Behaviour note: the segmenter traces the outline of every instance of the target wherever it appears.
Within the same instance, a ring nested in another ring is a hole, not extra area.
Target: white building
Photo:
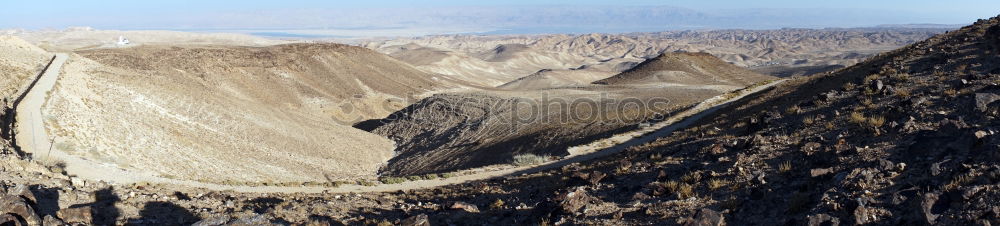
[[[118,40],[116,44],[119,45],[127,45],[129,44],[129,40],[123,36],[119,36]]]

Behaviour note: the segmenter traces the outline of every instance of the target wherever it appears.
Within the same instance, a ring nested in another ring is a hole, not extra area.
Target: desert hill
[[[762,75],[744,68],[732,65],[707,53],[665,53],[652,59],[647,60],[628,70],[614,76],[594,82],[594,84],[602,84],[606,85],[613,84],[658,83],[691,84],[699,84],[703,85],[718,84],[744,86],[772,78],[770,76]]]
[[[595,81],[603,79],[613,75],[613,72],[599,70],[595,70],[588,68],[575,69],[555,70],[544,69],[537,72],[499,86],[497,88],[508,90],[538,90],[564,87],[583,86]]]
[[[21,91],[26,89],[38,74],[49,62],[53,55],[17,37],[5,35],[0,35],[0,99],[3,99],[0,103],[0,120],[0,134],[5,138],[0,143],[0,148],[7,149],[11,148],[11,141],[6,139],[12,138],[14,112],[12,109],[16,100],[20,97]]]
[[[512,35],[502,36],[450,35],[365,41],[362,46],[395,56],[401,46],[430,48],[467,56],[433,64],[431,72],[452,75],[474,76],[489,73],[493,77],[507,79],[491,85],[496,86],[529,75],[542,69],[560,70],[585,66],[601,68],[603,63],[612,60],[638,63],[666,52],[707,52],[735,65],[775,76],[806,75],[826,72],[857,63],[872,55],[918,41],[948,30],[937,28],[854,28],[850,29],[803,29],[683,31],[619,34],[545,35]],[[490,63],[516,61],[520,59],[532,59],[532,67],[524,67],[524,62],[491,67],[482,66]],[[559,65],[524,53],[548,53],[549,58],[559,59]],[[423,70],[426,63],[411,63]],[[479,65],[480,70],[468,70],[473,65]],[[558,53],[558,57],[553,57],[551,53]],[[627,68],[609,72],[619,72]]]
[[[152,172],[168,177],[215,182],[294,181],[325,181],[337,178],[356,178],[374,175],[378,167],[392,156],[393,143],[386,139],[348,126],[355,121],[384,116],[405,106],[407,100],[427,92],[454,87],[435,81],[435,77],[384,55],[362,48],[336,44],[290,44],[263,47],[205,46],[142,46],[130,48],[79,51],[64,68],[65,72],[43,111],[52,118],[47,127],[57,135],[56,145],[87,158],[128,169]]]
[[[41,49],[17,37],[4,35],[0,35],[0,74],[4,75],[0,77],[0,95],[8,99],[8,101],[13,101],[16,92],[29,82],[48,62],[52,55]]]
[[[565,156],[567,147],[617,131],[633,129],[640,123],[657,115],[665,115],[714,96],[775,78],[730,65],[708,54],[676,53],[667,54],[639,65],[632,69],[612,78],[613,84],[593,85],[585,83],[608,76],[599,72],[586,72],[587,67],[576,70],[554,71],[545,70],[498,87],[502,90],[443,94],[427,98],[381,120],[379,124],[367,124],[363,127],[397,142],[396,155],[382,170],[386,175],[408,175],[445,172],[508,162],[516,155],[531,154],[542,156]],[[669,100],[668,106],[657,109],[630,109],[622,104],[629,100],[638,100],[644,103],[657,98]],[[690,75],[681,79],[647,79],[635,78],[645,73],[657,76],[667,72],[661,70],[688,70]],[[580,115],[601,116],[581,118],[575,117]],[[601,105],[574,104],[582,102]]]

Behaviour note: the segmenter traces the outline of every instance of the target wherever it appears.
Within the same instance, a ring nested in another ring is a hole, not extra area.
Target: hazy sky
[[[91,1],[69,0],[6,0],[0,8],[0,28],[59,29],[71,26],[91,26],[101,29],[240,29],[265,28],[366,27],[405,26],[409,27],[466,26],[462,21],[472,19],[484,27],[511,29],[529,25],[537,27],[542,25],[531,23],[531,19],[544,18],[537,23],[561,23],[563,28],[572,18],[559,19],[550,17],[598,16],[617,20],[624,25],[631,22],[619,18],[629,17],[625,13],[643,12],[645,20],[672,19],[681,17],[664,17],[666,13],[678,14],[679,10],[664,8],[667,12],[657,12],[637,6],[668,6],[691,11],[684,15],[701,15],[716,21],[712,23],[694,23],[690,27],[720,27],[734,21],[753,21],[738,25],[750,28],[770,28],[776,26],[807,27],[830,26],[859,26],[898,23],[968,24],[979,18],[993,17],[1000,13],[1000,0],[849,0],[827,1],[777,0],[606,0],[519,0],[497,1],[447,0],[357,0],[345,1],[289,0],[272,1],[252,0],[215,1],[203,0],[95,0]],[[509,8],[493,14],[478,15],[457,9],[470,9],[474,11],[489,12],[494,8]],[[642,27],[657,28],[655,21],[643,21]],[[773,9],[793,9],[786,15]],[[576,7],[567,11],[559,10],[565,6]],[[684,26],[674,23],[664,29]],[[795,23],[799,18],[810,21]],[[534,7],[546,10],[525,10]]]

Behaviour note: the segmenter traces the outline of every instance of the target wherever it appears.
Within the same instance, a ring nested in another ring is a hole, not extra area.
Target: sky
[[[425,33],[516,31],[533,32],[616,32],[683,29],[688,28],[733,28],[766,29],[786,27],[844,27],[923,23],[944,24],[968,24],[980,18],[988,18],[1000,14],[1000,0],[849,0],[827,1],[777,0],[619,0],[611,1],[581,0],[510,0],[506,1],[434,0],[357,0],[345,1],[289,0],[276,1],[250,0],[213,1],[207,0],[90,0],[55,0],[37,1],[7,0],[0,9],[0,29],[60,29],[77,26],[88,26],[100,29],[237,30],[262,29],[280,30],[299,29],[324,30],[419,30]]]

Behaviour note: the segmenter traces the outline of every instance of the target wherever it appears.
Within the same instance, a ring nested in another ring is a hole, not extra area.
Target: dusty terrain
[[[56,147],[81,157],[129,170],[138,170],[155,173],[164,177],[218,183],[251,182],[289,182],[324,181],[374,176],[377,168],[393,155],[390,140],[349,127],[351,121],[383,116],[404,106],[407,96],[447,87],[429,75],[367,49],[334,44],[291,44],[266,47],[227,47],[205,46],[177,47],[144,46],[131,48],[82,51],[71,58],[43,110],[49,119],[47,128],[54,137]],[[342,109],[346,102],[355,103],[352,109]]]
[[[4,75],[0,77],[0,95],[7,98],[6,104],[8,108],[15,97],[16,99],[17,91],[23,89],[27,82],[39,72],[48,62],[52,55],[41,49],[17,37],[4,35],[0,35],[0,74]]]
[[[372,132],[389,138],[397,143],[396,154],[381,171],[389,175],[414,175],[445,172],[495,164],[511,162],[517,155],[532,154],[539,156],[564,156],[569,154],[565,148],[609,134],[611,132],[635,129],[639,123],[660,116],[667,115],[713,96],[775,78],[728,64],[708,54],[677,53],[651,59],[628,71],[612,77],[613,83],[609,85],[595,85],[527,91],[486,91],[467,93],[440,94],[425,99],[378,121],[376,125],[366,125]],[[661,76],[685,72],[684,78],[670,79]],[[644,79],[648,77],[662,77],[659,79]]]

